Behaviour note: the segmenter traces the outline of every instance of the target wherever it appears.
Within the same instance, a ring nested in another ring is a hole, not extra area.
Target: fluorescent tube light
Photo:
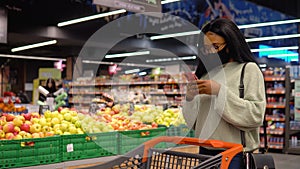
[[[168,34],[153,36],[150,37],[151,40],[163,39],[168,38],[176,37],[185,36],[191,35],[200,34],[201,31],[200,30],[198,31],[194,31],[184,32],[178,33]]]
[[[289,20],[277,21],[267,22],[254,24],[240,25],[237,27],[240,29],[252,28],[257,27],[271,26],[276,25],[285,24],[296,23],[300,22],[300,19],[292,19],[294,20]]]
[[[124,13],[127,11],[125,9],[121,9],[119,10],[113,11],[105,13],[98,14],[90,16],[85,17],[72,20],[59,23],[58,24],[57,26],[60,27],[69,25],[78,23],[91,20],[100,18],[108,16],[113,15]]]
[[[55,40],[50,40],[52,41],[48,41],[34,44],[23,46],[15,48],[13,48],[12,47],[11,52],[15,52],[29,49],[40,47],[50,45],[55,44],[58,42]]]
[[[132,52],[126,53],[114,54],[106,55],[105,58],[112,58],[125,57],[134,56],[145,55],[149,55],[150,53],[150,51],[141,51],[139,52]]]
[[[45,60],[54,61],[58,61],[63,60],[61,61],[66,61],[66,59],[60,58],[55,58],[45,57],[33,56],[17,55],[16,55],[0,54],[0,57],[13,58],[22,59],[26,59],[41,60]]]
[[[279,56],[279,58],[283,57],[287,57],[298,56],[298,53],[294,53],[292,54],[280,54],[268,55],[269,58],[278,58]]]
[[[160,4],[165,4],[179,1],[181,0],[165,0],[160,2],[162,3]]]
[[[88,60],[82,60],[83,63],[94,64],[100,64],[111,65],[116,64],[122,66],[126,66],[139,67],[154,68],[160,67],[163,68],[166,66],[156,65],[143,64],[129,63],[125,63],[109,62],[98,61]]]
[[[187,60],[191,60],[196,59],[196,56],[185,56],[187,57],[182,57],[168,58],[153,59],[146,60],[147,63],[156,62],[165,62],[172,61]]]
[[[297,46],[291,46],[289,47],[282,47],[272,48],[258,49],[251,49],[251,52],[254,52],[252,53],[256,52],[260,52],[273,51],[288,50],[298,50],[299,47]]]
[[[252,42],[263,41],[270,40],[285,39],[292,38],[296,38],[300,37],[300,34],[291,34],[289,35],[284,35],[274,36],[264,37],[254,38],[246,39],[246,42]]]
[[[125,71],[125,74],[130,74],[140,72],[140,69],[131,69],[133,70],[129,70]]]

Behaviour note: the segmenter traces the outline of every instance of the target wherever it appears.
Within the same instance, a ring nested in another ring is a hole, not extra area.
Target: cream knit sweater
[[[244,74],[244,99],[239,97],[239,87],[241,72],[243,64],[235,62],[229,62],[220,69],[216,68],[207,75],[201,79],[209,79],[214,80],[221,84],[221,86],[218,96],[202,94],[198,95],[191,101],[186,101],[183,106],[183,113],[187,124],[191,129],[195,123],[195,136],[201,139],[213,139],[236,143],[241,143],[240,129],[245,131],[246,147],[247,151],[255,149],[259,147],[259,129],[262,124],[266,106],[264,79],[259,67],[254,63],[247,63]]]

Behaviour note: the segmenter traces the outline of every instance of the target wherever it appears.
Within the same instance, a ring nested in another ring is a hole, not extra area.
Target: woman
[[[230,20],[221,18],[212,21],[204,26],[201,31],[199,47],[199,52],[200,62],[195,73],[199,79],[188,85],[186,97],[186,101],[183,107],[184,116],[188,126],[195,129],[196,137],[203,139],[214,139],[228,142],[241,143],[241,131],[245,132],[246,147],[245,148],[246,151],[252,151],[259,148],[259,129],[262,124],[266,106],[264,80],[262,73],[254,59],[243,35],[235,24]],[[230,163],[230,169],[234,169],[243,168],[244,166],[242,153],[239,153]],[[244,98],[239,98],[239,88],[241,72],[243,65],[247,62],[245,69],[244,76]],[[215,155],[222,151],[203,147],[200,147],[200,153],[203,154]]]

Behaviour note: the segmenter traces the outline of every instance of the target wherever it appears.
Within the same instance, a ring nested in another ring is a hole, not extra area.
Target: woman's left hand
[[[218,95],[221,85],[215,81],[211,80],[198,80],[196,81],[198,86],[199,94],[216,95]]]

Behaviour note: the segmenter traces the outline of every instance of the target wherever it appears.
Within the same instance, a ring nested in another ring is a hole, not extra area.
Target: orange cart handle
[[[202,140],[198,138],[183,137],[175,136],[160,136],[148,141],[144,143],[144,156],[142,160],[144,162],[148,161],[147,160],[147,156],[150,148],[154,147],[157,144],[163,142],[169,142],[177,144],[193,145],[217,148],[221,148],[228,149],[223,151],[222,154],[222,160],[221,169],[227,169],[233,157],[238,153],[242,152],[243,148],[242,144],[241,144],[226,142],[218,140]]]

